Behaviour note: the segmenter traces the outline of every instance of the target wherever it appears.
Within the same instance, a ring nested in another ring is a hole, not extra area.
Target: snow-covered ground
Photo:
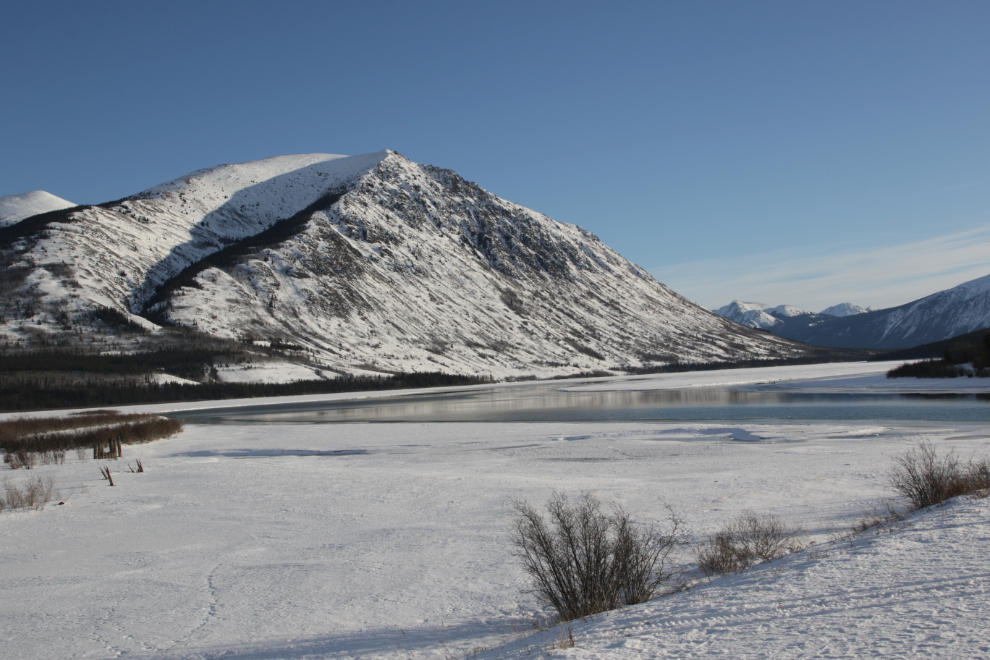
[[[555,489],[575,493],[585,489],[621,503],[639,521],[661,520],[665,500],[688,522],[694,539],[714,530],[746,509],[774,514],[803,527],[816,550],[732,577],[697,583],[690,591],[571,626],[577,646],[551,653],[579,657],[699,656],[718,652],[728,657],[791,657],[814,656],[976,657],[987,654],[988,590],[985,550],[990,531],[987,501],[961,503],[923,515],[895,534],[827,543],[893,495],[884,484],[893,459],[922,437],[966,455],[990,453],[990,424],[693,424],[599,423],[483,423],[191,426],[173,439],[126,448],[120,461],[80,460],[71,452],[66,464],[3,474],[16,484],[34,476],[54,476],[66,505],[0,514],[0,658],[456,658],[483,647],[488,657],[525,657],[546,651],[560,630],[521,638],[542,615],[507,544],[514,497],[541,504]],[[110,465],[116,485],[111,487],[98,476],[101,465]],[[146,473],[127,471],[141,457]],[[703,371],[693,381],[719,377]]]
[[[565,631],[576,645],[566,651],[550,651],[547,656],[575,658],[680,658],[725,657],[737,659],[819,657],[990,658],[990,577],[986,569],[985,543],[990,535],[990,499],[965,499],[909,518],[905,527],[888,534],[866,533],[756,568],[745,573],[696,585],[690,592],[573,624]],[[479,657],[504,658],[531,657],[559,642],[562,626],[549,633],[520,640]]]

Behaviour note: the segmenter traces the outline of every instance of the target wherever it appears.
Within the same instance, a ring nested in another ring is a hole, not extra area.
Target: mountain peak
[[[74,207],[76,204],[41,190],[36,190],[25,193],[9,195],[0,197],[0,227],[10,225],[37,214]]]
[[[846,302],[831,306],[820,312],[823,315],[838,317],[846,317],[864,313],[871,311],[875,311],[870,307],[865,308]]]
[[[587,232],[501,198],[447,169],[414,163],[397,152],[387,149],[364,155],[310,154],[283,156],[199,170],[115,202],[71,210],[36,231],[16,233],[19,282],[0,306],[0,334],[10,343],[74,341],[88,333],[119,337],[119,351],[156,346],[159,325],[177,325],[248,346],[275,338],[306,349],[299,357],[316,375],[401,371],[439,371],[502,376],[545,376],[635,367],[671,361],[714,361],[803,355],[805,347],[735,325],[681,298]],[[117,329],[97,323],[107,318],[127,321]],[[136,335],[134,323],[151,332]]]

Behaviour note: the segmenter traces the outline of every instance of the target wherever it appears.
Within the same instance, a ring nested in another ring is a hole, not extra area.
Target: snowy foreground
[[[65,505],[0,515],[0,658],[404,658],[487,657],[762,657],[978,657],[990,654],[990,575],[986,561],[990,500],[970,500],[916,515],[903,530],[831,541],[893,495],[884,485],[892,460],[923,437],[967,455],[990,453],[990,425],[959,423],[893,426],[862,424],[669,424],[643,423],[390,424],[191,426],[173,439],[125,449],[121,461],[78,460],[73,452],[63,466],[42,466],[31,472],[3,472],[15,484],[35,475],[55,477]],[[696,540],[747,509],[775,514],[803,527],[813,549],[726,579],[696,580],[689,591],[571,625],[574,648],[553,649],[562,629],[534,630],[544,614],[532,596],[507,544],[514,497],[541,504],[555,488],[572,493],[587,490],[620,502],[639,521],[661,520],[665,500],[687,521]],[[98,475],[102,464],[110,464],[117,485],[111,488]],[[126,470],[141,457],[146,473]]]

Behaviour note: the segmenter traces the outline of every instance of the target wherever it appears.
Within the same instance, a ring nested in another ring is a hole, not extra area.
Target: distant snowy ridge
[[[847,302],[836,305],[827,308],[820,313],[824,315],[839,317],[844,317],[875,311],[874,307],[868,307],[864,308]]]
[[[990,327],[990,274],[895,308],[876,310],[845,303],[828,308],[819,314],[808,313],[786,305],[772,308],[756,303],[745,303],[737,301],[718,309],[715,313],[750,327],[766,329],[776,335],[812,345],[839,348],[894,349],[907,348],[938,341]]]
[[[713,311],[714,313],[737,322],[748,327],[764,329],[769,329],[781,322],[776,317],[769,313],[770,307],[760,303],[733,301],[734,302]]]
[[[883,348],[905,348],[942,340],[990,327],[990,274],[894,308],[874,311],[845,318],[838,318],[787,336],[795,339],[824,346]]]
[[[152,334],[133,336],[132,346],[149,341],[163,324],[185,326],[213,336],[247,342],[278,337],[305,348],[307,364],[324,366],[328,374],[435,370],[500,376],[549,375],[631,367],[675,360],[700,361],[801,356],[806,350],[785,340],[744,329],[678,296],[582,228],[556,221],[494,195],[449,170],[417,164],[390,150],[357,156],[318,154],[280,157],[201,170],[113,203],[70,209],[29,232],[14,233],[0,249],[16,262],[19,281],[0,304],[6,341],[30,345],[79,342],[78,327],[91,327],[94,310],[103,306],[119,311]]]
[[[763,303],[747,302],[734,300],[730,304],[712,311],[719,315],[751,327],[767,329],[779,325],[782,319],[815,314],[791,305],[770,306]],[[817,315],[843,317],[873,311],[871,307],[864,308],[850,303],[843,303],[829,307]]]
[[[76,204],[41,190],[37,190],[25,193],[9,195],[0,197],[0,227],[11,225],[31,216],[52,211],[64,209],[76,206]]]

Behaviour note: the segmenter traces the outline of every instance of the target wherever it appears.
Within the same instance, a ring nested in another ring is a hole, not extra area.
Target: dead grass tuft
[[[770,514],[760,517],[751,511],[744,511],[737,519],[725,528],[713,534],[696,549],[695,553],[699,568],[705,575],[710,576],[741,571],[760,562],[772,561],[798,549],[796,537],[800,530],[786,525],[777,517]]]
[[[24,486],[19,486],[8,477],[3,482],[3,493],[0,497],[0,511],[7,508],[13,509],[28,508],[39,510],[43,508],[46,503],[58,496],[54,486],[54,479],[50,477],[39,477],[30,478]]]

